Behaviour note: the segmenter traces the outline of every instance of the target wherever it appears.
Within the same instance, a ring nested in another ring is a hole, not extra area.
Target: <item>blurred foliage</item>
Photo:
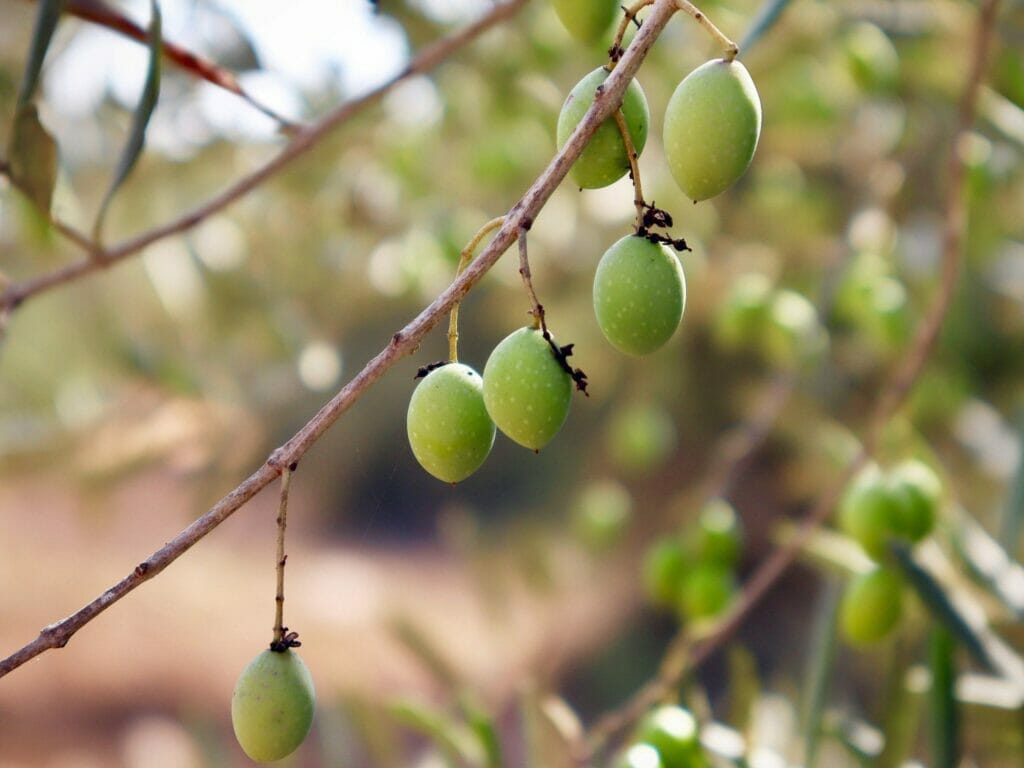
[[[602,338],[590,308],[592,271],[605,248],[628,231],[634,213],[628,181],[584,193],[564,183],[535,222],[530,239],[533,279],[552,328],[590,378],[590,398],[576,397],[565,429],[537,456],[501,437],[480,472],[453,488],[420,470],[405,440],[405,409],[417,367],[446,356],[441,328],[364,397],[307,457],[299,481],[315,485],[323,542],[521,548],[524,568],[542,586],[552,549],[527,542],[571,540],[601,568],[616,568],[640,590],[642,554],[655,540],[696,522],[704,501],[695,494],[722,436],[751,417],[780,369],[796,372],[794,390],[765,449],[744,470],[728,496],[745,530],[740,580],[766,556],[780,523],[799,514],[838,477],[884,381],[903,354],[937,286],[948,151],[977,5],[957,0],[799,2],[764,2],[767,24],[744,57],[764,104],[764,128],[754,164],[734,189],[695,207],[676,189],[663,162],[659,115],[678,81],[716,51],[698,26],[681,17],[670,24],[638,74],[651,104],[653,131],[640,163],[646,195],[671,214],[693,251],[682,255],[689,298],[681,330],[666,348],[645,359],[622,358]],[[567,89],[604,59],[603,42],[587,48],[568,37],[546,1],[534,3],[427,77],[413,78],[330,137],[290,169],[180,238],[161,241],[130,262],[29,302],[10,317],[0,355],[0,483],[39,474],[89,495],[108,493],[142,467],[174,465],[201,505],[220,496],[297,428],[452,279],[460,250],[480,225],[514,203],[553,156],[555,119]],[[1021,653],[1022,439],[1019,416],[1024,399],[1024,2],[1005,2],[976,130],[956,149],[968,166],[969,227],[956,301],[921,385],[886,431],[880,464],[921,456],[940,469],[948,500],[925,548],[942,572],[927,587],[981,607],[981,623]],[[747,723],[727,723],[730,677],[717,658],[681,692],[704,723],[703,742],[723,765],[800,765],[805,744],[820,766],[892,765],[931,758],[927,723],[946,718],[953,683],[943,676],[944,699],[928,698],[928,638],[944,638],[919,601],[909,605],[897,636],[866,652],[832,647],[834,632],[812,628],[817,613],[836,610],[831,577],[863,556],[833,556],[832,542],[807,560],[746,622],[737,639],[753,653]],[[537,766],[561,765],[574,733],[564,711],[588,719],[620,703],[653,671],[677,622],[646,608],[618,629],[613,640],[552,681],[566,701],[535,692],[490,714],[476,706],[324,702],[319,745],[306,745],[324,764],[405,765],[401,753],[435,743],[448,764],[497,765],[512,740],[534,733]],[[111,204],[104,231],[108,244],[166,221],[269,158],[285,141],[225,134],[197,108],[207,88],[167,66],[144,155]],[[61,150],[52,211],[62,219],[88,230],[124,142],[131,115],[107,85],[99,107],[84,114],[64,110],[45,66],[38,113]],[[932,640],[932,674],[956,675],[962,749],[977,766],[1017,766],[1024,751],[1024,700],[945,641]],[[510,254],[462,305],[460,359],[481,370],[492,345],[525,321],[529,304]],[[73,255],[16,191],[0,186],[0,281],[17,281],[52,269]],[[0,0],[0,146],[8,146],[32,22],[31,4]],[[413,51],[455,26],[443,2],[380,0],[378,24],[399,24]],[[760,0],[701,3],[725,32],[739,40],[762,8]],[[307,122],[352,94],[330,79],[321,89],[300,94]],[[221,765],[219,737],[184,723],[207,765]],[[83,25],[64,20],[49,55],[58,60]],[[978,533],[974,550],[957,551],[963,520]],[[972,558],[985,545],[1002,554],[999,569]],[[801,714],[801,689],[821,712]],[[235,31],[226,48],[252,49]]]

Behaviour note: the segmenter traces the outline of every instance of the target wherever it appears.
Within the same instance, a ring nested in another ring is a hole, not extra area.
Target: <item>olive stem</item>
[[[623,52],[622,44],[627,29],[630,23],[636,20],[637,14],[644,8],[653,4],[654,0],[640,0],[628,8],[624,8],[624,14],[618,28],[612,45],[609,49],[610,62],[607,66],[609,70],[613,69]]]
[[[646,205],[643,194],[637,153],[625,120],[624,114],[621,108],[616,110],[613,116],[622,137],[630,167],[631,177],[634,189],[634,204],[636,208],[636,216],[635,229],[638,233],[643,225],[644,212]]]
[[[460,276],[472,260],[475,250],[486,236],[503,225],[506,217],[502,216],[491,220],[481,227],[461,253],[459,262],[456,272],[456,279]],[[450,311],[449,327],[448,331],[449,357],[450,362],[458,362],[458,322],[460,302],[456,300]]]
[[[739,54],[739,46],[729,38],[696,6],[686,0],[675,0],[678,9],[688,14],[714,38],[723,48],[723,57],[725,61],[732,62]]]
[[[283,645],[286,629],[283,622],[284,592],[284,574],[287,557],[285,553],[285,534],[287,522],[287,508],[291,475],[291,467],[284,467],[281,473],[281,484],[278,516],[276,521],[278,526],[277,535],[276,568],[277,581],[275,603],[275,617],[274,634],[272,646]]]
[[[530,312],[534,319],[534,329],[546,330],[544,309],[538,299],[532,283],[532,277],[528,260],[527,227],[521,227],[518,233],[519,265],[519,273],[522,278],[532,304]]]

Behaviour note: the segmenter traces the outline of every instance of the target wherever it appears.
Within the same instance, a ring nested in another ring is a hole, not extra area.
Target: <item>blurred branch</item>
[[[295,133],[290,141],[280,153],[261,167],[237,181],[225,190],[174,219],[110,247],[102,248],[90,241],[88,256],[51,272],[10,286],[0,294],[0,314],[11,311],[30,298],[116,264],[138,253],[155,242],[190,229],[255,189],[315,147],[329,134],[376,102],[404,81],[430,71],[493,27],[511,17],[523,7],[528,0],[508,0],[496,5],[477,21],[452,34],[437,41],[420,52],[399,75],[362,96],[344,103],[316,123]]]
[[[593,104],[564,146],[524,195],[507,211],[504,225],[469,267],[425,309],[392,337],[389,343],[352,379],[292,438],[272,453],[266,462],[242,483],[110,589],[72,615],[44,628],[37,638],[0,662],[0,678],[45,651],[65,646],[74,634],[105,610],[170,565],[279,476],[284,469],[297,463],[325,432],[401,358],[413,352],[431,329],[478,283],[515,240],[519,232],[531,224],[565,176],[597,128],[619,107],[624,91],[676,9],[674,0],[657,0],[617,67],[598,91]],[[475,34],[522,5],[525,0],[510,0],[464,31],[429,49],[419,58],[420,66],[430,66],[448,54],[453,41],[463,41],[475,29]],[[262,173],[270,175],[276,167],[272,162]],[[316,129],[325,134],[330,126],[325,123]]]
[[[244,90],[233,73],[217,64],[170,41],[162,40],[162,55],[180,68],[193,75],[240,97],[253,107],[279,124],[282,131],[286,133],[297,131],[299,127],[253,97]],[[66,0],[64,7],[65,12],[83,20],[106,28],[144,45],[148,45],[149,37],[146,29],[140,26],[116,9],[99,0]],[[27,0],[34,3],[38,0]]]
[[[631,725],[652,705],[674,691],[685,675],[698,667],[736,631],[753,609],[794,562],[817,528],[827,520],[846,485],[871,456],[888,421],[903,403],[931,355],[954,293],[961,262],[961,248],[966,222],[964,199],[964,170],[960,147],[974,122],[978,96],[986,66],[1000,0],[985,0],[980,9],[970,56],[969,74],[961,97],[956,132],[952,138],[947,161],[947,192],[945,200],[941,280],[938,293],[900,365],[889,379],[868,422],[869,426],[862,447],[837,479],[819,498],[791,540],[778,548],[765,560],[748,581],[740,597],[711,633],[694,640],[684,626],[669,645],[656,676],[642,687],[623,706],[598,718],[589,735],[588,748],[592,754],[603,748],[608,739]]]

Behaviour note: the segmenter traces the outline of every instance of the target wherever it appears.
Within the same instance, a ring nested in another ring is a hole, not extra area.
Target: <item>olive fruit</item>
[[[714,617],[722,613],[732,601],[735,593],[734,576],[728,568],[713,562],[700,562],[691,569],[684,573],[680,587],[678,609],[684,618],[692,621]]]
[[[538,451],[555,436],[566,420],[571,402],[572,382],[570,375],[556,358],[553,349],[540,330],[525,326],[507,336],[491,353],[483,371],[483,397],[487,412],[501,431],[520,445]]]
[[[886,33],[876,25],[869,22],[858,22],[850,27],[842,37],[841,44],[850,74],[861,88],[868,91],[891,91],[897,85],[899,77],[899,58],[895,47]]]
[[[561,22],[573,37],[585,43],[595,42],[607,31],[620,6],[620,0],[552,0],[552,4]]]
[[[714,328],[716,338],[726,350],[755,349],[759,347],[769,320],[770,308],[774,293],[772,284],[768,277],[759,273],[744,273],[737,277],[716,313]]]
[[[902,526],[902,532],[912,541],[917,542],[929,534],[934,526],[935,520],[942,496],[942,484],[935,472],[926,464],[916,459],[910,459],[894,467],[890,474],[891,482],[906,495],[905,507]]]
[[[480,467],[488,456],[494,441],[496,431],[484,405],[481,377],[470,367],[460,363],[450,363],[432,370],[416,387],[411,398],[407,414],[407,432],[410,445],[417,460],[431,475],[445,482],[456,483],[468,477]]]
[[[313,682],[306,666],[295,652],[289,649],[282,652],[267,650],[256,656],[239,677],[232,696],[231,709],[233,727],[238,742],[247,755],[256,762],[271,762],[281,759],[296,750],[309,732],[313,718],[315,698]]]
[[[888,553],[888,541],[906,535],[911,511],[911,500],[908,492],[890,479],[874,464],[864,470],[856,477],[842,497],[839,506],[839,524],[841,529],[860,544],[870,557],[876,560],[884,560]]]
[[[735,566],[739,558],[741,546],[742,533],[739,520],[732,506],[725,499],[715,498],[706,503],[701,512],[696,528],[688,534],[684,547],[688,555],[694,559],[727,567]]]
[[[623,176],[630,168],[629,159],[618,127],[613,117],[608,117],[598,128],[571,169],[573,179],[581,188],[600,188],[611,184]],[[607,69],[599,67],[587,75],[572,89],[561,109],[556,129],[558,149],[562,148],[594,101],[596,89],[611,75]],[[650,118],[646,97],[637,81],[632,79],[625,91],[621,108],[635,151],[639,155],[646,142]]]
[[[902,611],[902,582],[898,572],[885,568],[877,568],[869,572],[858,576],[848,585],[840,604],[840,626],[843,634],[852,645],[867,645],[884,639],[894,628],[900,619]]]
[[[613,480],[606,479],[591,482],[583,490],[573,506],[573,530],[580,540],[594,550],[605,549],[618,541],[629,524],[633,502],[629,491],[621,484]]]
[[[638,401],[619,408],[609,423],[605,437],[605,442],[609,457],[616,467],[624,472],[637,474],[653,470],[663,463],[670,455],[677,443],[677,435],[672,416],[665,408],[653,403]]]
[[[690,73],[677,87],[666,107],[663,136],[666,158],[673,177],[684,193],[695,202],[715,196],[730,186],[745,172],[751,161],[759,138],[762,116],[759,96],[746,68],[740,62],[721,59],[707,62]]]
[[[658,752],[652,745],[641,743],[629,746],[614,763],[614,768],[669,768],[662,760]]]
[[[646,553],[643,564],[643,578],[646,591],[651,602],[662,607],[674,607],[678,603],[681,585],[686,569],[685,554],[677,538],[665,538],[655,543]]]
[[[597,268],[593,286],[593,301],[597,321],[606,339],[621,352],[637,356],[651,353],[665,344],[678,327],[685,307],[686,293],[685,278],[678,259],[664,246],[637,235],[627,235],[613,244],[602,257]]]
[[[644,717],[638,728],[636,737],[639,741],[653,746],[658,752],[665,768],[689,768],[702,764],[702,752],[698,737],[698,728],[697,721],[689,711],[677,705],[665,705],[657,708]]]

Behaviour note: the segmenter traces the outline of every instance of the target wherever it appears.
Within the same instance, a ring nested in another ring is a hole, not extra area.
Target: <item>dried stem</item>
[[[539,301],[532,283],[532,277],[529,263],[527,239],[528,226],[524,225],[520,229],[518,237],[519,251],[519,272],[531,302],[530,314],[532,315],[535,328],[546,330],[545,315],[543,306]]]
[[[676,9],[674,0],[655,0],[654,8],[613,73],[605,82],[595,101],[566,143],[535,182],[507,213],[505,222],[490,243],[460,276],[410,323],[393,335],[391,341],[302,428],[249,477],[185,529],[136,567],[134,571],[77,612],[44,628],[36,638],[0,662],[0,678],[46,651],[65,646],[74,634],[108,608],[171,564],[280,475],[284,468],[296,463],[357,400],[401,358],[411,353],[452,307],[478,283],[516,239],[521,227],[534,220],[563,179],[595,131],[616,109],[628,84]],[[518,0],[510,0],[503,8],[506,14],[522,3]],[[435,47],[434,59],[443,54]]]
[[[315,147],[334,130],[380,100],[383,96],[408,79],[428,72],[476,39],[484,32],[512,16],[526,4],[527,0],[507,0],[496,5],[477,21],[427,47],[415,57],[401,74],[364,95],[345,103],[311,126],[298,132],[278,155],[250,174],[238,180],[225,190],[176,218],[102,250],[91,244],[90,256],[43,275],[9,286],[0,296],[0,313],[14,308],[37,295],[114,265],[138,253],[155,242],[189,230],[257,188]]]
[[[694,643],[685,631],[680,631],[670,644],[657,674],[621,707],[600,718],[592,728],[588,742],[592,753],[601,749],[610,737],[632,724],[650,706],[678,686],[683,676],[699,666],[735,632],[753,609],[794,562],[815,531],[828,519],[845,487],[872,455],[889,420],[904,402],[931,355],[954,293],[960,268],[962,243],[966,222],[966,214],[963,197],[964,167],[958,150],[962,137],[968,134],[974,122],[977,99],[986,65],[1000,0],[986,0],[980,11],[972,49],[969,75],[961,98],[957,130],[952,139],[947,161],[948,172],[942,251],[942,275],[938,292],[901,365],[890,378],[869,420],[869,426],[861,448],[838,478],[819,498],[798,529],[795,536],[763,562],[744,587],[741,597],[712,630]]]
[[[621,107],[614,114],[614,119],[622,137],[630,167],[630,175],[634,189],[634,203],[636,210],[635,229],[638,233],[643,226],[644,212],[647,204],[644,199],[638,161],[638,156]]]
[[[456,277],[460,276],[471,261],[478,246],[486,236],[501,226],[504,222],[504,217],[498,217],[491,220],[484,225],[462,251],[456,273]],[[458,362],[458,323],[460,302],[456,302],[451,308],[448,333],[449,351],[449,362]]]
[[[678,9],[688,14],[696,20],[723,48],[723,58],[727,61],[733,61],[739,54],[739,46],[720,31],[718,27],[698,8],[686,0],[677,0]]]
[[[285,552],[285,537],[287,522],[287,509],[292,468],[287,466],[282,470],[277,527],[276,574],[275,620],[272,645],[283,645],[287,629],[283,624],[284,592],[284,579],[287,556]]]
[[[652,4],[655,0],[640,0],[633,5],[623,10],[624,14],[618,28],[612,45],[609,49],[610,60],[608,65],[608,69],[612,69],[621,57],[623,50],[622,45],[624,37],[630,23],[635,22],[639,28],[640,23],[636,21],[637,14],[644,8]]]
[[[217,64],[173,42],[162,40],[162,55],[180,68],[208,82],[240,97],[251,106],[275,121],[284,133],[295,132],[300,126],[288,120],[257,100],[244,90],[233,73]],[[65,12],[83,20],[103,27],[144,45],[148,45],[148,32],[118,10],[99,0],[67,0],[64,7]]]

